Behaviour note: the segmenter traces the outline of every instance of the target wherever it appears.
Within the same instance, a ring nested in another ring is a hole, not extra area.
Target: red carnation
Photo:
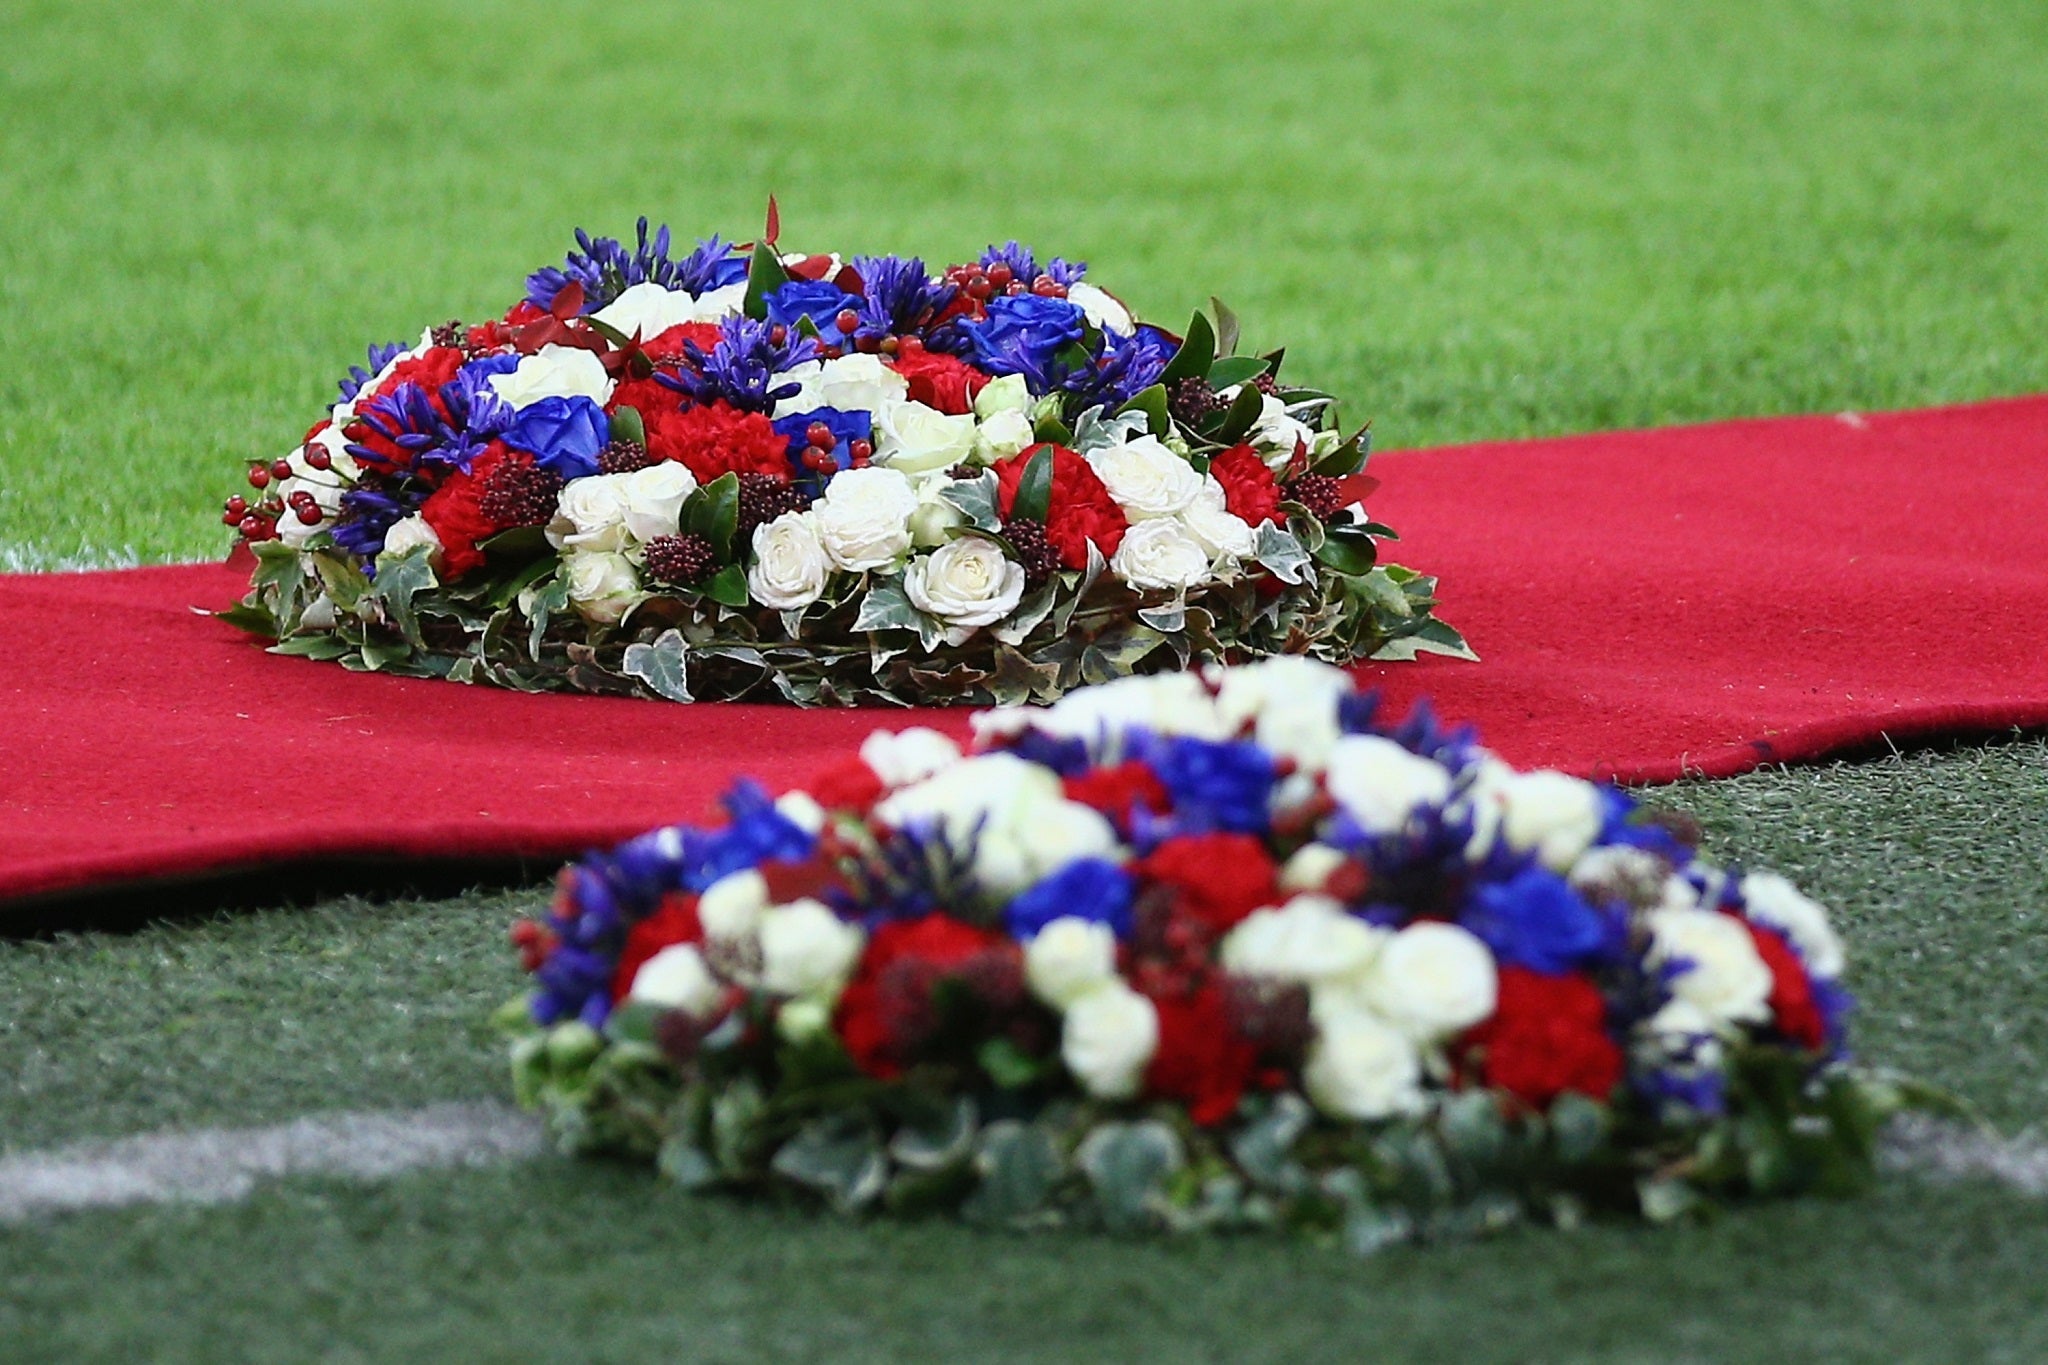
[[[647,415],[647,451],[658,460],[676,460],[686,465],[702,485],[728,473],[766,473],[786,481],[791,471],[787,456],[789,439],[776,433],[766,415],[741,410],[721,402]]]
[[[708,355],[721,340],[722,330],[719,325],[712,323],[682,323],[671,327],[651,338],[644,340],[642,349],[657,361],[673,363],[686,357],[685,342],[694,342],[700,351]]]
[[[1210,471],[1224,490],[1226,510],[1252,525],[1280,519],[1279,507],[1281,494],[1276,478],[1254,447],[1248,444],[1239,444],[1217,455],[1211,462]]]
[[[1093,769],[1063,780],[1064,794],[1067,799],[1086,805],[1104,814],[1120,825],[1128,820],[1134,808],[1141,807],[1156,813],[1168,810],[1171,804],[1169,794],[1152,770],[1142,762],[1132,761],[1111,767]]]
[[[366,404],[369,397],[381,397],[393,392],[399,385],[409,382],[418,384],[431,396],[436,395],[440,386],[452,380],[466,360],[464,351],[456,347],[434,346],[418,356],[399,362],[373,395],[365,396],[362,401]]]
[[[907,379],[909,398],[948,414],[959,415],[971,412],[974,398],[989,381],[988,375],[954,356],[929,351],[913,339],[905,338],[890,366]]]
[[[1205,1127],[1221,1123],[1234,1113],[1257,1060],[1257,1049],[1234,1030],[1223,990],[1211,983],[1191,995],[1153,1000],[1158,1019],[1158,1047],[1144,1074],[1146,1093],[1186,1103],[1192,1121]]]
[[[529,460],[495,441],[473,459],[469,473],[455,471],[420,507],[420,513],[439,538],[443,554],[439,576],[443,582],[454,582],[486,562],[477,543],[505,529],[483,513],[481,502],[486,477],[499,465],[511,459]]]
[[[1465,1045],[1479,1055],[1479,1074],[1487,1086],[1510,1093],[1539,1111],[1545,1109],[1561,1094],[1572,1091],[1605,1101],[1620,1081],[1624,1068],[1623,1055],[1605,1029],[1606,1004],[1591,982],[1578,975],[1546,975],[1513,965],[1499,970],[1497,1007],[1493,1016],[1465,1034]]]
[[[1743,921],[1773,979],[1769,1002],[1778,1032],[1808,1050],[1819,1050],[1824,1046],[1826,1033],[1824,1019],[1814,997],[1811,980],[1801,960],[1779,932],[1748,921]]]
[[[1015,943],[998,934],[972,926],[939,911],[917,919],[885,922],[870,936],[855,976],[841,996],[836,1015],[836,1028],[856,1065],[866,1074],[887,1080],[899,1074],[909,1052],[928,1034],[931,1023],[931,993],[942,978],[976,974],[975,969],[1000,954],[1019,955]]]
[[[820,774],[806,789],[820,804],[830,810],[865,811],[881,798],[885,788],[882,781],[865,761],[856,755],[845,759]]]
[[[698,897],[674,894],[665,898],[656,912],[632,926],[628,933],[612,985],[613,1000],[623,1000],[630,991],[633,980],[642,966],[663,949],[679,944],[696,944],[703,938],[697,911]]]
[[[685,401],[681,393],[662,384],[651,375],[646,377],[622,380],[615,388],[605,407],[606,413],[615,413],[622,407],[633,407],[641,416],[644,423],[651,425],[659,415],[679,410]]]
[[[1050,447],[1053,451],[1053,478],[1046,523],[1046,536],[1066,568],[1084,569],[1088,561],[1088,545],[1092,542],[1105,558],[1114,554],[1129,526],[1126,517],[1082,455],[1062,447]],[[993,466],[999,479],[999,505],[1004,518],[1010,516],[1026,467],[1041,447],[1034,447]]]
[[[1260,839],[1248,834],[1216,833],[1168,838],[1132,867],[1141,879],[1174,889],[1178,911],[1197,919],[1214,934],[1220,935],[1256,909],[1278,903],[1277,868]]]

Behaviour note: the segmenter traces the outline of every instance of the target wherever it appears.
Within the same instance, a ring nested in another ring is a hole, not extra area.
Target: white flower
[[[315,536],[330,530],[341,508],[341,496],[354,481],[360,466],[346,453],[346,439],[339,426],[330,425],[285,456],[293,474],[275,485],[274,492],[288,509],[299,492],[310,495],[323,514],[321,521],[309,526],[290,513],[279,517],[275,526],[281,542],[299,549]],[[318,446],[328,455],[329,470],[315,470],[305,460],[306,445]]]
[[[1431,1042],[1452,1035],[1491,1016],[1497,1004],[1498,975],[1491,953],[1477,937],[1455,924],[1421,920],[1392,935],[1381,948],[1362,987],[1362,1001],[1387,1022],[1419,1042]]]
[[[1295,454],[1298,443],[1307,443],[1313,448],[1318,434],[1310,427],[1289,414],[1285,403],[1275,395],[1268,394],[1263,397],[1261,413],[1245,437],[1246,441],[1259,449],[1270,467],[1282,468]],[[1241,385],[1221,392],[1218,396],[1234,401]]]
[[[1221,719],[1212,696],[1197,674],[1183,672],[1136,675],[1066,693],[1049,708],[1018,708],[1014,713],[1024,717],[1029,726],[1054,737],[1084,740],[1098,757],[1113,757],[1121,747],[1115,742],[1127,728],[1140,727],[1161,735],[1176,735],[1213,740],[1227,739],[1235,730]],[[1013,713],[1007,709],[985,714],[993,718]],[[978,733],[991,728],[976,717]]]
[[[380,562],[388,557],[395,559],[419,548],[426,548],[429,553],[429,563],[438,570],[442,562],[442,543],[437,532],[423,516],[415,513],[393,524],[387,531],[383,547],[378,556]]]
[[[831,566],[819,537],[814,516],[809,511],[785,513],[774,521],[755,528],[752,538],[754,561],[748,571],[748,593],[758,604],[781,611],[805,607],[822,596]]]
[[[1697,1006],[1683,999],[1673,999],[1660,1008],[1656,1014],[1638,1026],[1637,1035],[1666,1064],[1673,1059],[1684,1059],[1686,1071],[1696,1072],[1719,1069],[1723,1048],[1716,1021]]]
[[[1135,331],[1135,323],[1128,309],[1110,294],[1096,286],[1085,282],[1078,282],[1067,287],[1067,300],[1081,309],[1089,322],[1101,329],[1128,337]]]
[[[1347,860],[1346,854],[1328,845],[1311,841],[1298,849],[1281,868],[1278,885],[1285,891],[1321,891],[1327,884],[1329,879]]]
[[[1134,522],[1127,530],[1109,564],[1112,572],[1136,589],[1184,589],[1200,585],[1210,577],[1211,560],[1207,552],[1176,517]]]
[[[557,510],[545,533],[555,547],[575,551],[624,551],[632,541],[627,529],[624,475],[594,475],[569,481],[558,495]]]
[[[857,964],[866,937],[860,927],[843,920],[821,902],[808,898],[766,910],[761,916],[758,932],[762,956],[762,986],[773,993],[793,996],[814,995],[834,1000]]]
[[[872,417],[907,400],[908,381],[876,356],[857,352],[836,359],[800,364],[775,376],[774,388],[794,381],[800,385],[798,392],[776,402],[774,411],[777,418],[829,408],[844,412],[865,411]]]
[[[807,793],[793,790],[777,798],[774,803],[777,812],[808,834],[815,836],[823,830],[826,820],[826,813],[821,804]]]
[[[1374,735],[1346,735],[1330,746],[1325,782],[1330,795],[1346,809],[1360,828],[1371,834],[1390,834],[1402,830],[1417,809],[1444,801],[1451,791],[1451,774],[1439,763],[1412,753],[1393,740]]]
[[[874,463],[910,474],[940,471],[971,460],[976,448],[977,426],[972,414],[948,415],[917,401],[891,403],[872,412],[874,427]]]
[[[1085,459],[1132,522],[1174,516],[1191,507],[1203,488],[1203,478],[1185,458],[1148,434],[1122,444],[1090,451]]]
[[[678,1009],[700,1019],[712,1014],[722,1001],[724,992],[695,945],[678,944],[664,948],[645,961],[635,974],[628,992],[628,1000],[665,1009]]]
[[[1084,994],[1072,1003],[1065,1014],[1061,1047],[1062,1061],[1089,1094],[1102,1099],[1128,1098],[1137,1092],[1145,1068],[1158,1047],[1158,1012],[1149,999],[1117,980]]]
[[[1814,976],[1831,980],[1840,975],[1846,963],[1843,944],[1829,923],[1826,909],[1799,891],[1789,880],[1775,873],[1754,873],[1745,876],[1739,888],[1751,920],[1781,932],[1788,938]]]
[[[1316,1106],[1332,1117],[1355,1120],[1372,1120],[1419,1112],[1426,1105],[1421,1088],[1421,1060],[1411,1040],[1363,1010],[1332,1011],[1317,1021],[1318,1036],[1309,1050],[1303,1073],[1305,1088]]]
[[[946,544],[952,539],[951,530],[968,524],[966,515],[941,495],[954,481],[945,472],[937,472],[919,477],[914,484],[918,502],[909,522],[914,547],[935,548]]]
[[[1604,822],[1604,809],[1598,787],[1560,772],[1541,770],[1508,776],[1493,788],[1502,804],[1501,833],[1510,847],[1520,852],[1535,852],[1542,863],[1556,871],[1566,871],[1594,843]]]
[[[1220,962],[1232,974],[1300,983],[1310,983],[1358,975],[1369,969],[1391,934],[1346,912],[1336,900],[1320,895],[1297,895],[1281,907],[1255,910],[1231,929],[1220,946]]]
[[[1234,733],[1251,723],[1256,740],[1264,747],[1294,761],[1303,772],[1322,773],[1340,734],[1337,703],[1354,690],[1350,675],[1338,667],[1299,655],[1282,655],[1234,668],[1212,667],[1207,675],[1218,684],[1216,707]]]
[[[984,464],[992,464],[1020,453],[1035,442],[1035,429],[1029,416],[1024,412],[1012,409],[1002,409],[994,412],[981,420],[976,430],[975,460]]]
[[[897,470],[871,466],[843,471],[829,479],[823,496],[812,507],[821,544],[833,563],[844,570],[858,572],[891,566],[911,550],[910,518],[917,508],[918,496],[906,476]]]
[[[579,552],[564,556],[563,565],[569,581],[569,598],[585,618],[594,622],[617,623],[641,597],[639,576],[633,564],[622,554],[607,551]]]
[[[999,543],[979,535],[965,535],[950,542],[930,554],[912,559],[904,574],[904,591],[914,606],[948,624],[944,637],[948,644],[961,645],[981,627],[1000,621],[1018,606],[1026,584],[1024,567],[1008,559]]]
[[[1673,998],[1693,1004],[1716,1022],[1763,1022],[1769,1018],[1768,999],[1772,984],[1771,974],[1741,921],[1714,910],[1655,910],[1647,916],[1653,939],[1650,959],[1653,965],[1677,962],[1690,964],[1670,981]]]
[[[914,821],[935,821],[955,847],[963,847],[973,838],[975,870],[983,885],[996,897],[1009,897],[1081,857],[1120,857],[1114,828],[1095,810],[1065,798],[1059,779],[1047,769],[1002,751],[972,757],[946,767],[929,778],[892,793],[876,807],[877,818],[898,829]]]
[[[728,286],[696,298],[684,290],[671,290],[651,280],[630,286],[615,300],[593,315],[596,320],[630,337],[637,335],[649,341],[672,327],[690,323],[717,323],[739,309],[744,301],[745,285]]]
[[[597,355],[589,350],[550,344],[521,359],[513,372],[491,376],[489,382],[500,398],[516,410],[548,397],[587,397],[601,406],[610,396],[614,384]]]
[[[1116,980],[1114,934],[1106,924],[1072,916],[1062,916],[1045,925],[1025,946],[1025,978],[1035,996],[1054,1010],[1065,1010],[1086,994]]]
[[[1251,524],[1227,510],[1227,498],[1221,484],[1211,476],[1204,475],[1201,488],[1195,500],[1180,516],[1184,526],[1213,560],[1220,557],[1241,560],[1252,557],[1256,544],[1256,534]]]
[[[620,491],[626,529],[634,541],[643,545],[657,537],[677,534],[681,504],[697,489],[697,481],[687,466],[675,461],[660,461],[642,469],[614,477],[622,480]]]
[[[997,377],[988,382],[974,398],[973,406],[976,416],[985,422],[999,414],[1009,412],[1028,414],[1035,402],[1022,375],[1014,374]]]
[[[885,786],[893,789],[922,781],[960,760],[961,752],[957,744],[944,734],[926,727],[913,727],[899,732],[875,731],[864,740],[859,749],[860,758]]]
[[[697,909],[699,923],[708,939],[720,942],[738,942],[752,937],[769,902],[769,893],[764,876],[757,869],[745,869],[727,875],[712,883],[700,896]]]
[[[814,997],[800,997],[784,1002],[776,1017],[777,1033],[787,1042],[800,1043],[824,1033],[830,1028],[832,1009],[827,1003]]]

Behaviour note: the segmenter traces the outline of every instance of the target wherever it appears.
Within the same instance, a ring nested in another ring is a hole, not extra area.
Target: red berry
[[[1003,262],[999,262],[987,269],[986,275],[991,284],[998,288],[1006,288],[1014,278],[1014,272],[1011,266]]]
[[[237,526],[241,519],[241,515],[231,510],[225,510],[222,516],[222,524],[230,526]]]
[[[326,447],[314,444],[307,444],[302,453],[305,463],[312,469],[320,471],[330,470],[332,463],[332,455]]]
[[[239,524],[240,533],[246,538],[252,540],[260,538],[265,524],[260,518],[252,514],[242,518]]]
[[[291,477],[293,472],[292,467],[287,459],[280,458],[274,461],[269,468],[273,479],[283,480]]]
[[[267,487],[271,480],[271,474],[268,468],[258,465],[251,468],[248,475],[248,481],[253,488],[261,489]]]
[[[787,339],[787,327],[782,324],[776,324],[771,327],[769,337],[771,344],[778,347],[784,345]]]
[[[897,337],[886,337],[881,340],[878,348],[881,353],[893,356],[898,354],[902,348]]]
[[[837,469],[837,463],[831,452],[814,446],[807,446],[801,459],[803,464],[812,471],[823,473]]]
[[[857,312],[850,308],[839,310],[835,318],[834,324],[839,332],[850,335],[858,329],[860,320]]]
[[[1047,275],[1041,275],[1032,283],[1031,292],[1039,297],[1065,297],[1066,289]]]
[[[821,348],[821,354],[824,359],[836,359],[844,356],[844,350],[838,345],[828,345]]]
[[[248,510],[248,502],[238,494],[228,498],[224,505],[226,510],[234,519],[239,520]]]
[[[871,458],[873,451],[872,443],[863,439],[856,439],[850,443],[850,453],[853,460],[856,464],[863,464]]]
[[[822,421],[814,421],[806,428],[805,437],[808,444],[828,451],[837,446],[837,438],[831,427]]]
[[[319,524],[323,517],[321,509],[309,499],[306,503],[299,505],[296,509],[296,517],[302,524],[310,526]]]
[[[978,300],[987,300],[993,291],[993,287],[987,276],[978,276],[969,280],[964,289],[965,293],[971,298]]]

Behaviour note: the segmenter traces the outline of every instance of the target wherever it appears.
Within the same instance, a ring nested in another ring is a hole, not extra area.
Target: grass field
[[[961,255],[1008,235],[1093,262],[1099,279],[1169,324],[1213,291],[1395,446],[1772,412],[1915,405],[2048,389],[2047,11],[2034,4],[1306,4],[682,6],[116,5],[15,2],[0,31],[0,568],[204,558],[225,544],[214,513],[241,459],[278,452],[366,342],[502,307],[577,224],[620,231],[645,211],[685,231],[750,235],[772,188],[791,242]],[[1005,1239],[929,1225],[868,1231],[767,1210],[687,1203],[629,1171],[546,1162],[364,1187],[295,1180],[231,1208],[131,1210],[0,1231],[0,1358],[899,1358],[943,1352],[989,1358],[2036,1359],[2048,1357],[2048,1203],[1900,1177],[1868,1201],[1759,1209],[1697,1229],[1534,1236],[1357,1262],[1315,1247]],[[0,949],[0,1151],[149,1129],[503,1094],[500,1062],[481,1020],[516,982],[501,929],[530,892],[374,904],[357,900]],[[2048,743],[2029,740],[1677,788],[1664,798],[1703,815],[1720,853],[1783,867],[1837,906],[1852,941],[1866,1054],[1951,1082],[2010,1132],[2048,1114],[2043,915],[2048,913]],[[343,808],[383,775],[250,775],[247,796]]]

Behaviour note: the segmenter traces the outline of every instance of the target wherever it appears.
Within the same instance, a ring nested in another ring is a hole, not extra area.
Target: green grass
[[[2048,388],[2047,11],[2037,4],[1852,0],[1797,4],[1206,3],[583,7],[14,2],[0,19],[0,568],[207,557],[226,543],[213,513],[242,460],[282,450],[366,343],[501,308],[579,225],[622,231],[643,211],[691,233],[752,234],[772,188],[792,245],[912,250],[949,260],[1011,235],[1094,263],[1098,279],[1169,325],[1214,292],[1395,446],[1763,413],[1926,404]],[[0,1358],[441,1357],[1283,1357],[2043,1359],[2048,1347],[2038,1267],[2048,1255],[2048,1210],[1995,1189],[1892,1181],[1870,1201],[1761,1208],[1701,1229],[1524,1237],[1358,1263],[1311,1246],[989,1238],[946,1227],[865,1228],[672,1196],[635,1171],[552,1162],[364,1188],[296,1180],[230,1209],[120,1211],[0,1233]],[[501,1060],[481,1020],[517,981],[500,936],[523,893],[384,903],[353,901],[0,949],[0,1150],[177,1124],[258,1123],[308,1111],[503,1094]],[[1669,798],[1705,816],[1720,851],[1788,870],[1836,905],[1851,939],[1867,1054],[1953,1084],[2011,1130],[2048,1114],[2041,917],[2048,912],[2048,746],[2030,741],[1682,787]]]

